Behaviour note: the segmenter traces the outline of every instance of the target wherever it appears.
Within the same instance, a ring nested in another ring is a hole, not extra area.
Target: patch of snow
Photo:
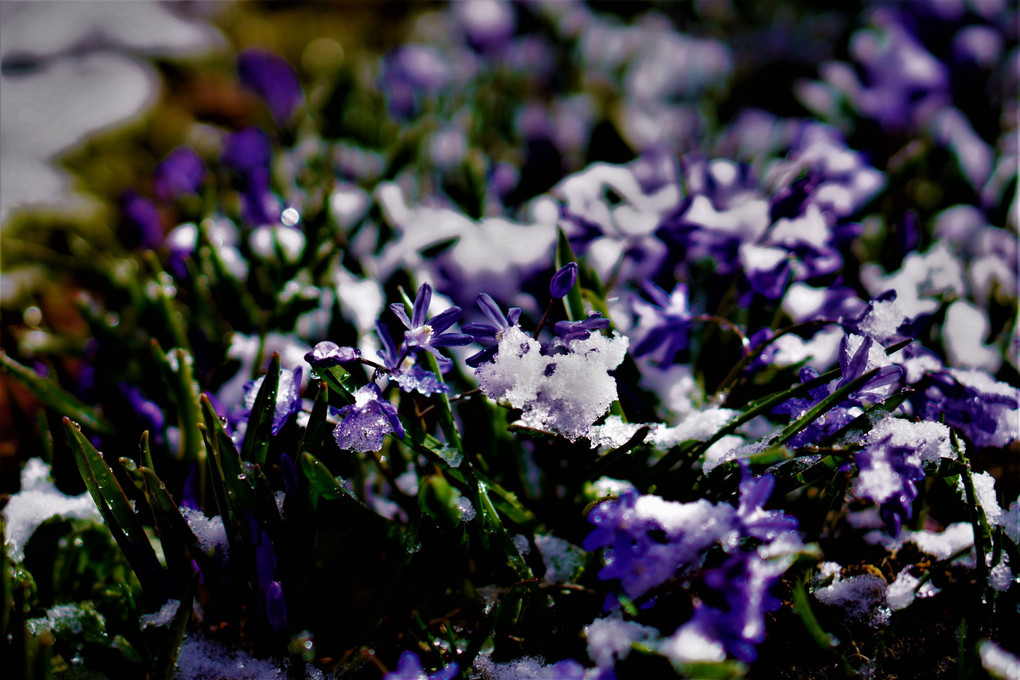
[[[229,545],[222,517],[218,515],[209,518],[200,510],[181,506],[180,511],[198,540],[203,550],[209,555],[215,554],[218,548],[221,554],[226,557]]]
[[[243,650],[231,649],[216,642],[193,637],[189,635],[183,642],[177,664],[176,680],[285,680],[294,676],[286,667],[270,660],[257,659]],[[324,672],[308,664],[305,668],[304,677],[308,680],[325,680]]]
[[[886,625],[890,612],[887,602],[887,583],[882,577],[872,574],[861,574],[843,579],[838,574],[831,584],[814,589],[814,596],[823,604],[842,607],[848,619],[854,621],[866,621],[875,626]]]
[[[19,562],[24,559],[24,548],[34,531],[47,519],[57,516],[68,518],[91,520],[100,523],[104,522],[88,491],[72,498],[61,492],[49,478],[50,467],[39,458],[30,458],[21,472],[21,491],[12,495],[2,512],[6,524],[7,550],[12,561]]]
[[[688,622],[683,625],[669,638],[663,641],[658,647],[660,652],[675,662],[682,663],[711,662],[720,662],[726,659],[725,650],[720,642],[706,637],[699,626]]]
[[[140,627],[144,629],[150,626],[165,626],[172,622],[181,604],[180,600],[174,599],[169,599],[161,608],[157,613],[142,615],[139,619]]]
[[[539,342],[525,334],[518,325],[503,331],[495,361],[481,365],[475,372],[483,393],[523,411],[521,421],[525,427],[554,431],[573,441],[588,434],[593,423],[604,414],[617,396],[615,377],[608,374],[622,362],[628,345],[628,339],[618,334],[608,337],[594,332],[589,338],[560,343],[569,353],[550,356],[541,354]]]
[[[630,621],[625,621],[618,617],[612,616],[598,619],[585,627],[584,632],[587,642],[589,658],[600,668],[613,668],[615,662],[626,658],[634,642],[646,642],[655,639],[659,634],[656,629]]]
[[[569,583],[578,573],[582,566],[587,553],[581,548],[563,539],[550,535],[535,534],[534,542],[539,551],[546,569],[544,579],[551,583]]]

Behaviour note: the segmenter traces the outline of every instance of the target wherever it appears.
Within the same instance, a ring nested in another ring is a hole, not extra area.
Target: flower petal
[[[423,283],[419,288],[413,305],[411,321],[412,325],[408,328],[415,329],[425,324],[427,316],[427,312],[430,305],[433,291],[431,285],[427,283]]]

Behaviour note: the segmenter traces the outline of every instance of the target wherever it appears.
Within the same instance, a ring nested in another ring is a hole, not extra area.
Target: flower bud
[[[576,263],[571,262],[558,270],[552,278],[550,285],[550,295],[554,298],[561,298],[567,294],[574,285],[576,281],[578,268]]]

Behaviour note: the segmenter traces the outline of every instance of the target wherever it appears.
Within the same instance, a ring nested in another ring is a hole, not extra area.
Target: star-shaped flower
[[[441,367],[450,365],[450,360],[440,354],[438,347],[461,346],[471,343],[472,339],[470,335],[446,331],[458,320],[463,310],[455,305],[426,321],[426,317],[432,296],[432,286],[424,282],[419,288],[413,305],[411,317],[407,316],[404,305],[395,302],[389,306],[406,328],[404,341],[408,350],[416,352],[424,349],[435,356]]]

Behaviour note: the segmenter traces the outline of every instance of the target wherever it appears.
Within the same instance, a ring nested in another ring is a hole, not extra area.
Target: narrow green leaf
[[[190,345],[187,333],[187,326],[184,315],[168,293],[167,286],[163,283],[163,279],[169,279],[170,275],[164,270],[155,252],[147,249],[143,256],[155,279],[156,285],[152,287],[156,292],[156,306],[163,317],[163,327],[169,331],[171,339],[176,347],[186,349],[190,352]]]
[[[192,611],[194,598],[197,590],[200,575],[196,572],[192,576],[179,600],[180,604],[168,629],[168,635],[163,649],[159,654],[154,665],[154,672],[150,677],[157,680],[171,680],[175,677],[177,663]]]
[[[447,448],[445,444],[437,438],[414,425],[405,423],[405,435],[403,443],[413,449],[425,455],[431,459],[445,460],[445,456],[443,450]]]
[[[241,447],[241,460],[247,461],[260,466],[264,466],[269,447],[275,411],[280,372],[280,357],[279,353],[274,353],[260,387],[251,411]]]
[[[523,527],[527,527],[540,532],[545,531],[545,526],[541,523],[533,512],[526,507],[514,493],[507,490],[495,480],[475,469],[474,473],[480,482],[484,484],[490,495],[491,502],[502,514],[515,523]]]
[[[974,546],[976,553],[976,563],[979,581],[987,586],[988,580],[988,566],[985,556],[991,546],[991,532],[983,509],[978,501],[974,485],[971,465],[969,460],[960,446],[955,431],[951,429],[950,434],[951,445],[956,453],[959,461],[963,463],[963,470],[961,476],[974,534]]]
[[[732,433],[741,426],[758,416],[770,412],[773,407],[799,394],[828,383],[841,376],[841,368],[835,368],[809,381],[792,386],[782,391],[750,403],[742,414],[722,428],[700,446],[698,455],[700,455],[722,437]],[[670,470],[675,462],[665,457],[653,466],[655,471]],[[886,355],[891,355],[909,344],[912,340],[906,340],[895,344],[885,349]],[[854,386],[848,393],[858,388]]]
[[[846,459],[845,455],[828,454],[823,456],[816,462],[807,457],[792,458],[768,468],[768,472],[776,479],[776,495],[784,494],[801,487],[810,485],[835,473]]]
[[[4,352],[0,350],[0,373],[7,373],[28,389],[46,406],[56,412],[67,415],[90,429],[103,434],[115,434],[114,428],[98,410],[86,404],[64,390],[54,381],[40,376],[34,371],[12,359]]]
[[[673,662],[674,669],[684,678],[696,678],[700,680],[741,680],[747,675],[747,666],[737,660],[728,660],[717,662]]]
[[[199,545],[198,539],[185,519],[163,483],[152,469],[145,467],[139,468],[145,482],[147,494],[154,510],[157,523],[157,528],[164,546],[164,553],[168,552],[168,546],[183,545],[193,548]]]
[[[140,449],[143,463],[139,470],[143,480],[146,497],[153,511],[157,531],[175,589],[178,594],[184,591],[194,574],[190,558],[203,559],[204,554],[197,538],[152,466],[152,456],[148,441],[148,431],[143,434]]]
[[[353,403],[353,393],[356,388],[351,384],[352,378],[351,374],[340,366],[332,366],[324,368],[322,367],[312,369],[313,375],[323,382],[327,384],[331,393],[338,396],[347,404]]]
[[[602,476],[606,470],[632,450],[642,444],[650,431],[650,426],[646,425],[639,428],[629,440],[622,445],[608,452],[591,463],[584,472],[584,479],[589,480]]]
[[[805,414],[789,425],[773,440],[768,443],[773,448],[783,446],[789,442],[793,437],[807,427],[823,414],[847,398],[870,380],[880,370],[876,368],[867,372],[832,392],[811,408]]]
[[[509,565],[520,580],[529,580],[535,577],[502,522],[497,511],[488,495],[486,485],[477,480],[473,488],[475,492],[472,499],[475,503],[484,530],[497,538],[506,556]]]
[[[242,521],[245,511],[251,511],[255,504],[254,494],[247,482],[247,477],[239,454],[207,396],[203,395],[200,400],[203,414],[206,444],[209,456],[210,484],[213,489],[232,547],[242,545],[245,541]]]
[[[471,668],[475,660],[482,649],[494,636],[497,629],[507,624],[513,625],[519,615],[524,596],[537,585],[535,580],[517,582],[502,592],[483,621],[480,627],[470,639],[470,643],[463,655],[458,659],[458,663],[463,662],[463,668]]]
[[[72,421],[65,416],[63,423],[79,471],[88,490],[115,539],[125,554],[138,577],[147,598],[157,602],[165,601],[168,593],[168,575],[160,563],[137,516],[117,479],[101,455]]]
[[[792,593],[794,609],[804,624],[812,640],[823,650],[833,650],[837,646],[833,636],[824,631],[814,614],[811,608],[803,577],[793,579]]]
[[[205,278],[209,278],[212,283],[212,290],[218,293],[220,307],[225,317],[235,321],[235,327],[239,326],[239,330],[253,331],[259,327],[264,314],[247,286],[241,284],[222,259],[219,248],[212,240],[203,220],[198,225],[200,246],[195,250]]]
[[[301,436],[298,447],[298,451],[319,451],[322,446],[328,431],[328,425],[327,421],[328,413],[329,387],[325,381],[320,381],[307,425]]]
[[[840,376],[840,369],[836,368],[825,373],[814,379],[804,383],[797,384],[779,392],[750,403],[745,411],[728,423],[707,440],[696,447],[695,457],[699,457],[713,444],[723,437],[735,431],[741,426],[752,420],[756,417],[770,412],[773,407],[801,393],[827,383]],[[653,473],[658,473],[670,470],[687,452],[681,448],[674,448],[653,465]]]
[[[454,420],[452,410],[448,396],[444,391],[433,396],[439,403],[436,410],[439,418],[439,423],[451,446],[460,454],[464,454],[462,441]],[[430,352],[420,352],[419,358],[424,357],[427,369],[433,372],[440,383],[444,382],[437,360]]]
[[[192,367],[193,361],[190,355],[183,349],[177,348],[175,352],[177,369],[176,374],[177,379],[176,384],[177,404],[179,416],[179,425],[182,437],[181,450],[184,460],[197,462],[201,465],[204,455],[203,438],[198,426],[201,421],[199,402],[199,387],[194,377]]]
[[[871,406],[863,413],[840,430],[820,441],[818,446],[825,448],[836,444],[851,444],[856,443],[866,434],[871,431],[872,427],[887,414],[892,413],[913,393],[913,389],[908,387],[903,389],[881,402]]]
[[[322,462],[309,453],[303,452],[300,459],[300,469],[308,481],[310,489],[314,491],[327,500],[349,500],[361,505],[360,501],[353,496],[343,487]]]

